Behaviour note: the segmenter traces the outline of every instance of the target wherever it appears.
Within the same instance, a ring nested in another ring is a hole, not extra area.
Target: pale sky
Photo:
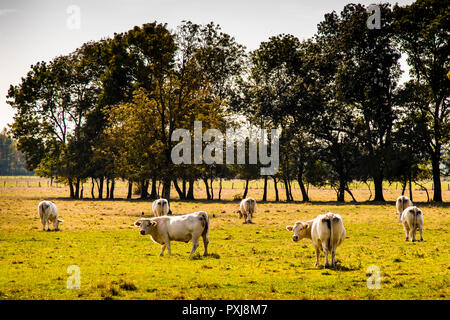
[[[115,32],[124,32],[137,25],[155,21],[168,24],[168,29],[174,29],[185,19],[202,25],[212,21],[221,26],[223,31],[229,34],[250,50],[256,49],[262,41],[266,41],[269,37],[282,33],[289,33],[303,40],[311,37],[315,34],[317,25],[323,18],[324,14],[333,11],[339,12],[348,3],[361,3],[367,5],[380,1],[368,0],[351,1],[337,0],[280,0],[276,1],[260,0],[221,0],[111,0],[105,1],[81,0],[0,0],[0,130],[13,120],[14,111],[6,102],[6,97],[9,86],[19,84],[21,79],[29,70],[31,65],[43,60],[50,61],[56,56],[70,53],[85,42],[113,36]],[[70,28],[70,17],[73,12],[68,12],[69,8],[74,5],[80,9],[80,24],[78,29]],[[397,1],[400,5],[411,4],[413,0],[386,1],[394,5]],[[407,78],[407,74],[403,74],[403,79]],[[403,60],[402,69],[406,68]]]

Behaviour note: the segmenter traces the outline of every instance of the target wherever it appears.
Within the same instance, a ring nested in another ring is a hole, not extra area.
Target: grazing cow
[[[245,217],[244,218],[244,224],[246,224],[247,222],[247,216],[248,218],[248,223],[252,223],[253,214],[255,213],[256,209],[256,200],[250,197],[249,198],[243,199],[240,203],[240,209],[233,212],[235,213],[239,213],[239,218]]]
[[[45,227],[47,224],[47,231],[50,231],[50,221],[51,223],[52,221],[55,232],[56,231],[60,230],[58,229],[59,223],[60,223],[64,222],[62,221],[64,220],[58,219],[58,211],[56,206],[53,202],[49,201],[41,201],[38,206],[38,213],[40,217],[42,225],[43,225],[43,230],[46,231]]]
[[[152,210],[156,217],[171,214],[168,201],[165,199],[161,198],[156,200],[152,203]]]
[[[317,266],[319,262],[320,251],[323,251],[325,256],[325,268],[329,267],[328,258],[328,252],[331,252],[332,259],[331,266],[333,268],[336,264],[335,256],[337,247],[344,241],[346,233],[341,216],[337,214],[329,213],[318,215],[315,219],[304,222],[297,221],[294,226],[287,226],[286,229],[294,232],[292,239],[295,242],[304,238],[312,239],[312,242],[316,252],[316,257],[315,266]]]
[[[163,216],[151,218],[142,218],[136,221],[133,225],[140,227],[140,234],[145,235],[150,234],[152,240],[161,245],[161,249],[160,256],[163,256],[166,246],[168,250],[170,256],[171,254],[170,241],[177,241],[188,242],[192,240],[193,244],[190,256],[195,252],[199,245],[199,239],[202,235],[204,246],[204,256],[207,256],[207,249],[209,242],[209,217],[205,211],[200,211],[194,213],[176,216]]]
[[[423,241],[423,235],[422,237],[424,218],[421,210],[415,206],[410,206],[403,211],[401,215],[401,221],[403,225],[405,232],[405,240],[408,241],[408,235],[412,242],[416,242],[416,231],[419,230],[420,234],[420,241]]]
[[[397,211],[396,214],[397,214],[399,218],[399,222],[401,222],[401,216],[404,210],[409,207],[414,205],[413,204],[412,201],[407,197],[403,195],[402,195],[398,197],[396,201],[396,207]]]

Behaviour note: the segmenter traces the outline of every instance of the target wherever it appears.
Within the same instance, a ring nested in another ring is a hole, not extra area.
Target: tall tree
[[[440,169],[443,147],[450,139],[450,111],[449,104],[450,80],[447,75],[449,68],[449,60],[450,50],[448,41],[449,37],[450,19],[449,0],[418,0],[410,5],[394,7],[395,21],[394,25],[395,31],[395,38],[398,42],[402,51],[406,53],[408,63],[411,67],[410,72],[419,86],[425,86],[426,95],[427,99],[420,104],[415,104],[415,109],[427,122],[422,133],[426,141],[425,149],[431,159],[434,189],[433,200],[437,202],[442,202],[442,193],[440,175]]]

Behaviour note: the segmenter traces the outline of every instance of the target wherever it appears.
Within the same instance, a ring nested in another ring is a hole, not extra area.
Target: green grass
[[[415,243],[405,242],[403,229],[396,219],[393,205],[341,204],[259,203],[254,225],[244,225],[232,211],[237,208],[237,202],[184,202],[172,201],[172,210],[178,214],[202,209],[209,213],[211,220],[209,256],[203,258],[203,244],[201,243],[196,255],[188,258],[192,243],[172,242],[172,256],[159,257],[160,246],[151,241],[148,236],[141,236],[132,223],[140,217],[140,211],[150,213],[151,202],[121,201],[85,201],[56,200],[63,223],[60,232],[43,232],[36,211],[38,199],[9,199],[0,195],[0,299],[449,299],[450,244],[448,232],[450,223],[448,206],[421,206],[425,217],[424,236],[425,242]],[[284,227],[298,220],[307,220],[329,210],[342,215],[348,236],[337,251],[338,266],[334,269],[323,269],[323,255],[320,260],[320,267],[313,267],[315,258],[311,242],[305,239],[297,243],[291,241],[291,234]],[[75,264],[81,269],[81,289],[66,289],[67,267]],[[381,289],[367,289],[367,267],[377,265],[381,271]]]

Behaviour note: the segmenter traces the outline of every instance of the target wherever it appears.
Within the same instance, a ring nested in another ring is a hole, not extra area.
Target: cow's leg
[[[45,229],[46,222],[44,218],[45,217],[41,217],[41,222],[43,226],[43,231],[47,231]]]
[[[252,213],[249,213],[249,216],[248,223],[252,224]]]
[[[164,244],[161,245],[161,250],[159,255],[162,256],[163,256],[165,248],[166,248],[166,245]]]
[[[320,248],[317,247],[315,250],[316,250],[316,260],[314,266],[318,266],[319,262],[320,252]]]
[[[199,237],[194,237],[192,238],[193,244],[192,249],[190,255],[193,255],[197,248],[198,248],[199,244]]]
[[[170,241],[168,241],[164,243],[166,244],[169,255],[171,255],[171,250]]]
[[[412,242],[415,242],[415,232],[414,228],[411,228],[409,231],[410,238]]]
[[[423,234],[422,236],[423,228],[421,227],[419,228],[420,236],[420,241],[423,241]]]
[[[405,241],[408,241],[409,237],[408,239],[409,232],[409,229],[406,227],[404,227],[405,235]]]
[[[332,259],[331,266],[334,267],[335,267],[336,263],[335,256],[336,252],[336,248],[333,248],[331,251]]]
[[[203,256],[207,256],[208,252],[207,252],[209,241],[208,237],[205,233],[205,235],[202,235],[204,246],[204,252]]]
[[[247,224],[247,214],[245,213],[243,214],[244,218],[244,224]]]
[[[328,251],[329,251],[327,246],[324,242],[322,245],[322,246],[325,257],[325,266],[324,266],[325,268],[329,267],[328,256]]]

